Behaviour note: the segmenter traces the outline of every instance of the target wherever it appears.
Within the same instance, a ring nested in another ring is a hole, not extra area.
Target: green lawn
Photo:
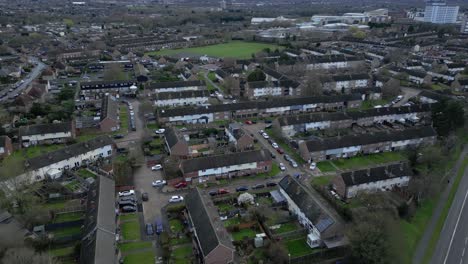
[[[311,181],[312,185],[319,186],[325,186],[331,183],[332,180],[334,176],[320,176],[318,177],[313,177]]]
[[[68,246],[70,247],[66,247],[51,249],[49,250],[49,254],[55,257],[65,256],[72,255],[74,252],[74,246]]]
[[[122,133],[126,133],[128,132],[129,120],[129,116],[128,118],[129,113],[126,106],[120,106],[120,128],[119,132]]]
[[[124,221],[129,220],[137,219],[137,214],[135,213],[127,213],[125,214],[121,214],[119,217],[120,221]]]
[[[193,252],[192,245],[190,244],[182,246],[174,249],[173,250],[171,254],[171,258],[174,264],[175,263],[179,264],[186,263],[191,263],[190,257],[191,258]]]
[[[171,219],[169,222],[170,227],[171,231],[171,232],[175,233],[182,232],[184,228],[183,223],[178,219]]]
[[[171,238],[170,243],[170,245],[174,246],[175,245],[190,243],[190,238],[189,238],[185,236],[181,238]]]
[[[382,106],[388,103],[390,101],[386,100],[381,99],[377,100],[366,100],[362,102],[361,107],[362,110],[374,108],[374,106],[380,105]]]
[[[76,204],[75,202],[78,200],[56,200],[58,201],[54,201],[46,203],[42,206],[48,210],[60,210],[65,208],[69,205],[72,204]]]
[[[155,255],[153,251],[145,251],[143,252],[142,252],[130,254],[124,257],[124,264],[154,264],[155,262]]]
[[[218,207],[219,211],[224,212],[226,212],[234,209],[235,208],[232,204],[226,203],[223,203],[215,205]]]
[[[336,169],[330,161],[322,161],[317,163],[317,166],[322,173],[323,171],[323,173],[336,171]]]
[[[121,228],[123,237],[123,239],[128,240],[135,240],[140,238],[140,224],[136,221],[132,221],[130,222],[126,222],[121,224]]]
[[[406,156],[400,152],[386,152],[384,153],[379,153],[367,155],[357,156],[348,159],[344,158],[336,160],[331,161],[333,164],[343,170],[355,169],[358,168],[376,165],[383,163],[395,162],[402,160],[406,160]]]
[[[235,232],[231,234],[234,240],[234,241],[238,241],[243,240],[244,237],[253,238],[255,237],[256,233],[254,230],[250,229],[243,229],[238,232]]]
[[[232,217],[234,218],[230,218],[224,221],[224,223],[223,223],[225,227],[236,225],[240,224],[240,219],[237,217]]]
[[[77,180],[73,180],[64,185],[64,187],[68,189],[73,192],[79,189],[81,185]]]
[[[63,237],[67,236],[76,235],[81,233],[81,227],[79,226],[73,226],[75,227],[70,227],[58,229],[53,231],[52,233],[53,233],[55,237]]]
[[[278,234],[284,233],[292,231],[299,229],[298,228],[297,224],[293,222],[291,222],[282,224],[281,225],[278,229],[274,229],[273,231]]]
[[[157,130],[159,127],[159,125],[155,123],[151,123],[153,124],[147,124],[146,127],[151,130]]]
[[[88,170],[86,169],[79,169],[77,172],[79,176],[81,176],[83,178],[90,178],[90,177],[95,179],[96,177],[96,175]]]
[[[87,134],[84,134],[77,137],[76,140],[78,142],[83,142],[88,141],[101,135],[103,135],[103,133],[91,133]]]
[[[308,246],[306,242],[306,238],[299,238],[301,239],[289,240],[288,240],[284,242],[287,249],[291,257],[297,257],[309,254],[314,252],[318,250],[314,249],[313,249]]]
[[[71,213],[64,213],[56,214],[55,216],[54,223],[66,222],[71,221],[79,220],[84,218],[84,213],[82,212],[73,212]]]
[[[139,249],[151,248],[152,247],[152,243],[150,242],[146,242],[146,241],[144,242],[135,242],[119,244],[119,249],[123,252]]]
[[[10,159],[28,159],[32,158],[51,152],[65,147],[65,145],[61,144],[54,144],[52,145],[40,145],[32,146],[27,148],[19,149],[15,151],[9,156],[4,159],[5,163],[6,162]]]
[[[151,55],[173,55],[181,53],[188,54],[201,55],[206,55],[214,57],[219,57],[223,58],[228,57],[234,58],[245,59],[251,58],[252,54],[259,52],[266,48],[270,48],[271,50],[280,49],[282,47],[275,45],[263,43],[250,42],[238,41],[231,41],[231,42],[213,45],[180,49],[165,49],[158,51],[145,53]]]
[[[215,72],[210,72],[208,73],[208,77],[211,81],[215,81],[216,80],[216,76]]]
[[[444,224],[453,201],[459,185],[466,168],[468,165],[468,158],[465,158],[462,165],[457,173],[455,181],[451,189],[449,194],[448,199],[445,203],[442,211],[430,240],[428,247],[425,252],[426,253],[423,260],[423,263],[429,263],[433,253],[435,250],[436,245],[439,239],[441,230],[442,230]]]

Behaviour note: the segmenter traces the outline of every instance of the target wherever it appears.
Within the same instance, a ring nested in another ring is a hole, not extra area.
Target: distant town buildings
[[[431,0],[427,1],[424,14],[424,22],[427,22],[439,24],[456,23],[457,18],[459,9],[459,6],[447,5],[446,0]]]
[[[340,16],[320,15],[316,15],[312,16],[311,21],[312,19],[313,24],[323,26],[329,24],[343,23],[344,24],[362,24],[370,22],[374,22],[379,23],[387,22],[392,18],[388,14],[388,9],[379,9],[361,13],[346,13]]]

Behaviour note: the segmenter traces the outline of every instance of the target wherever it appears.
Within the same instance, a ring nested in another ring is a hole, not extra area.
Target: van
[[[155,223],[156,231],[156,232],[158,235],[162,233],[163,231],[163,227],[162,220],[159,218],[158,218]]]

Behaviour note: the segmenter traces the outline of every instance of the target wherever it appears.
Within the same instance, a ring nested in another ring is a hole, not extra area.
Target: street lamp
[[[291,256],[289,252],[288,255],[288,264],[292,263],[290,262],[291,258],[290,259]]]

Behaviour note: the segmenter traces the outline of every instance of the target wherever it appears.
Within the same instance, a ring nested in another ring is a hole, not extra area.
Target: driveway
[[[403,98],[403,99],[394,105],[392,106],[397,107],[401,106],[404,104],[410,99],[418,95],[418,94],[422,91],[417,89],[408,87],[401,87]]]

